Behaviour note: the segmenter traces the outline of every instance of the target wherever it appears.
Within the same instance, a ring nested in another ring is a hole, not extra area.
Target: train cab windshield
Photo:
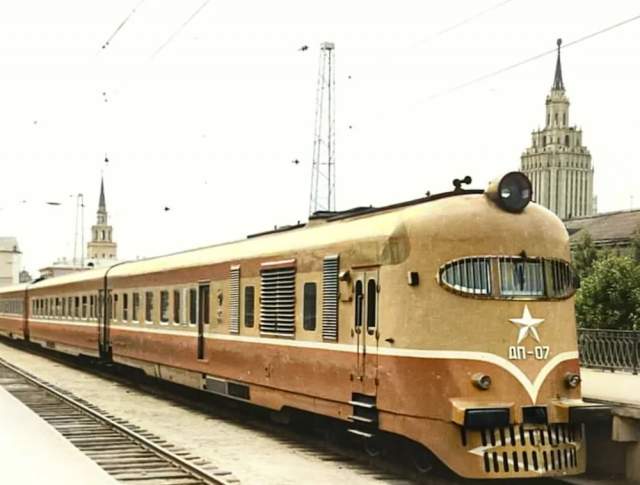
[[[547,258],[528,258],[517,256],[475,256],[457,259],[444,264],[439,271],[438,280],[442,287],[461,295],[483,298],[504,299],[567,299],[575,293],[574,273],[569,263],[563,260]]]

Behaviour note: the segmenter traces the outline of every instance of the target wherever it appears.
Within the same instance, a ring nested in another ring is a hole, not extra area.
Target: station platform
[[[640,376],[622,372],[611,372],[607,371],[581,368],[582,386],[582,391],[584,398],[621,405],[634,406],[640,407]]]
[[[51,485],[112,485],[119,483],[70,443],[52,427],[7,391],[0,387],[0,483],[27,485],[40,485],[44,483]]]
[[[630,373],[581,368],[582,384],[582,393],[585,400],[599,402],[604,404],[611,409],[611,419],[603,423],[593,423],[587,436],[588,472],[596,474],[617,473],[623,472],[628,483],[640,483],[640,375],[635,375]],[[592,438],[589,446],[589,434]]]

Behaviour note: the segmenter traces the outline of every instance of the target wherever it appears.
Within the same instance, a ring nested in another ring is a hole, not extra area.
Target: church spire
[[[113,240],[113,228],[108,222],[108,217],[104,187],[104,179],[102,176],[101,182],[96,224],[92,226],[92,239],[88,244],[88,255],[93,265],[100,265],[115,261],[117,258],[117,245]]]
[[[101,178],[101,185],[99,203],[99,209],[97,210],[101,211],[106,212],[106,204],[104,190],[104,180],[105,179]]]
[[[560,52],[562,41],[560,37],[557,41],[557,59],[555,72],[554,81],[552,88],[552,90],[559,90],[563,91],[565,90],[563,82],[562,73]]]

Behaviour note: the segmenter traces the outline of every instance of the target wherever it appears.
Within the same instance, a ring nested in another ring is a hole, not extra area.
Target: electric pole
[[[311,182],[309,214],[322,210],[336,211],[335,194],[335,54],[335,44],[330,42],[323,42],[320,47],[319,67],[317,84],[315,121],[313,151],[313,161]]]

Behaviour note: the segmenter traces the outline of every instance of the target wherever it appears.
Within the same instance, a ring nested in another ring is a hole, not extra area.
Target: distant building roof
[[[18,244],[17,242],[17,238],[13,237],[0,237],[0,251],[19,252]]]
[[[593,216],[583,217],[565,220],[564,223],[570,236],[570,242],[577,242],[585,231],[589,233],[594,242],[601,244],[609,244],[622,243],[632,238],[633,234],[636,230],[640,230],[640,209],[635,210],[611,212],[599,214]]]

